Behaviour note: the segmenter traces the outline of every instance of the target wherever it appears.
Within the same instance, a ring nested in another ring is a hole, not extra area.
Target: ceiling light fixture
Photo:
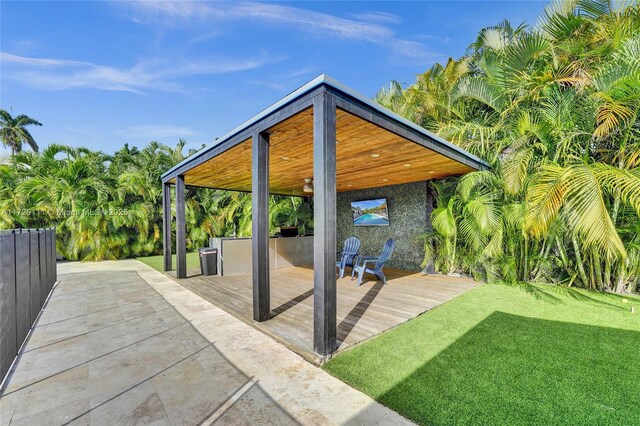
[[[411,164],[404,164],[404,167],[411,167]]]
[[[388,178],[384,178],[383,181],[385,181],[385,182],[389,180]]]
[[[380,154],[371,154],[371,157],[376,158],[380,157]]]
[[[289,160],[289,157],[284,156],[282,157],[281,158],[281,159],[286,161]]]
[[[433,174],[436,172],[432,171],[428,171],[429,174]]]
[[[308,193],[312,193],[313,191],[313,179],[311,178],[305,178],[304,181],[305,182],[303,186],[303,192]]]

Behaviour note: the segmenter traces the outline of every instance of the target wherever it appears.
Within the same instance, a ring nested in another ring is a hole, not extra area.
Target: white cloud
[[[436,55],[421,43],[400,38],[392,29],[380,23],[399,23],[399,17],[382,12],[373,12],[357,15],[358,20],[343,18],[325,13],[280,4],[248,2],[234,3],[229,2],[207,3],[195,1],[136,1],[134,2],[119,2],[115,4],[127,8],[135,22],[161,24],[172,26],[182,26],[187,23],[200,23],[210,25],[227,21],[252,20],[291,27],[299,31],[314,35],[346,40],[366,42],[383,46],[395,53],[412,58],[433,59]]]
[[[360,21],[373,22],[386,23],[393,24],[397,24],[401,22],[401,18],[397,15],[385,12],[375,11],[367,12],[353,14],[349,15]]]
[[[397,40],[394,44],[394,52],[400,56],[404,56],[408,58],[419,60],[427,57],[433,59],[440,56],[432,53],[426,53],[423,49],[423,45],[418,42],[409,40]]]
[[[0,61],[7,63],[15,63],[24,65],[28,65],[51,68],[52,67],[77,66],[90,65],[89,63],[77,61],[60,59],[38,58],[33,58],[16,55],[5,52],[0,52]]]
[[[155,60],[141,61],[129,68],[120,68],[73,60],[50,58],[37,58],[20,56],[5,52],[0,52],[0,60],[8,77],[33,87],[48,90],[62,90],[76,88],[87,88],[140,93],[150,89],[172,91],[182,91],[177,79],[191,76],[228,73],[253,69],[284,59],[274,58],[265,53],[252,58],[236,59],[220,58],[204,60]]]

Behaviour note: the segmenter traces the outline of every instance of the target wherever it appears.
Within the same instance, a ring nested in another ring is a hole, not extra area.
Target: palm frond
[[[596,117],[596,127],[593,134],[595,138],[604,138],[609,136],[621,127],[628,121],[634,118],[634,112],[631,107],[622,102],[617,101],[610,96],[603,93],[597,93],[593,96],[602,100],[603,102],[599,108]]]
[[[439,233],[447,238],[451,238],[455,236],[457,231],[456,223],[455,218],[451,209],[451,203],[444,207],[439,207],[434,209],[431,215],[431,220],[433,228]]]
[[[626,251],[618,233],[610,218],[597,177],[593,169],[585,165],[570,166],[565,168],[550,165],[544,167],[537,180],[532,186],[528,195],[529,212],[525,222],[525,229],[534,236],[540,237],[547,233],[551,225],[558,217],[561,212],[571,229],[582,238],[586,246],[601,250],[609,257],[626,257]]]
[[[636,213],[640,216],[640,169],[632,171],[621,169],[605,164],[600,163],[593,166],[595,176],[604,188],[605,188],[612,194],[617,194],[627,203],[635,209]]]
[[[514,154],[504,159],[501,165],[505,192],[511,195],[515,195],[520,193],[524,189],[525,181],[529,175],[529,167],[534,156],[534,151],[530,148],[516,151]]]
[[[539,33],[524,33],[517,41],[506,48],[505,53],[505,59],[507,66],[513,70],[520,71],[528,69],[532,62],[549,51],[551,43]]]
[[[556,0],[551,2],[552,8],[550,9],[545,8],[542,16],[539,20],[536,26],[547,38],[557,41],[570,38],[584,23],[583,19],[573,14],[573,11],[577,2],[576,0]]]
[[[464,76],[458,80],[458,82],[453,89],[451,96],[452,101],[464,98],[474,99],[488,106],[498,112],[502,112],[506,105],[505,100],[500,92],[490,85],[483,79],[476,77],[472,77]]]

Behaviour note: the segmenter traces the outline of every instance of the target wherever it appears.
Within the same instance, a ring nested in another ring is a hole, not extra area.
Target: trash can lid
[[[199,252],[204,254],[217,253],[218,251],[218,249],[216,248],[203,248],[199,249]]]

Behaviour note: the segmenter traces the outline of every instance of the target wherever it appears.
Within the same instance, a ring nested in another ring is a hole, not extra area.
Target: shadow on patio
[[[394,269],[385,269],[389,285],[384,285],[368,275],[360,287],[348,275],[337,281],[337,338],[339,351],[377,335],[473,288],[477,283],[468,278],[431,275]],[[252,312],[253,291],[251,274],[203,276],[193,271],[188,278],[176,280],[183,286],[229,313],[267,334],[310,361],[318,364],[324,361],[312,349],[313,317],[313,267],[290,267],[271,270],[270,298],[272,307],[270,320],[258,323],[253,321]],[[175,272],[169,272],[168,275],[175,279]]]

